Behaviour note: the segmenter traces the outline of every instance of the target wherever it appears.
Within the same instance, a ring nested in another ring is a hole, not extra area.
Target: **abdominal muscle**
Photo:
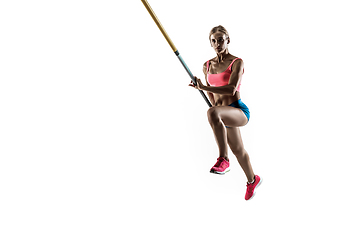
[[[213,92],[214,100],[214,106],[227,106],[236,101],[240,99],[240,94],[238,91],[235,93],[236,94],[232,96],[220,94],[214,94]]]

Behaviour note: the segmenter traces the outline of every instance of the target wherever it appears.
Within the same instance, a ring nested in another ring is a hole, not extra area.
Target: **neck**
[[[221,52],[222,53],[217,53],[217,60],[216,58],[217,62],[220,62],[224,60],[229,54],[229,52],[227,48],[226,47],[225,51]]]

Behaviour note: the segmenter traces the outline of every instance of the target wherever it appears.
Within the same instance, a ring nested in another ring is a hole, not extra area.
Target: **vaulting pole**
[[[191,79],[193,84],[196,86],[197,84],[193,75],[188,67],[182,58],[179,52],[176,48],[174,44],[171,40],[170,38],[161,24],[159,20],[152,9],[147,1],[148,0],[141,0],[145,7],[160,30],[170,46],[189,75]],[[200,94],[202,95],[204,99],[207,103],[210,108],[212,106],[210,102],[202,90],[199,90]]]

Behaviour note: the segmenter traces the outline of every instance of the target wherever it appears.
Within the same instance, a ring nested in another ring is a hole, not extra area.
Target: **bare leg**
[[[252,182],[253,181],[255,176],[250,162],[248,153],[247,152],[244,148],[241,136],[240,129],[235,127],[231,127],[233,128],[227,128],[227,135],[228,143],[232,151],[237,158],[237,159],[245,174],[248,180],[248,182]]]
[[[217,143],[219,148],[219,157],[223,157],[228,159],[228,151],[227,146],[228,142],[226,130],[224,123],[227,126],[243,126],[247,123],[247,119],[244,113],[239,109],[227,106],[218,106],[212,107],[208,110],[208,119],[211,126],[213,130],[215,137]]]
[[[213,130],[217,144],[219,148],[219,157],[223,157],[228,160],[228,154],[227,143],[226,130],[224,125],[220,118],[214,117],[216,116],[213,116],[209,117],[209,122]],[[211,117],[211,121],[210,119]]]

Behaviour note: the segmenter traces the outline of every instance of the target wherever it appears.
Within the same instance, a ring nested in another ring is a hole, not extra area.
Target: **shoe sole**
[[[260,180],[256,187],[254,189],[254,193],[253,194],[247,201],[251,200],[255,195],[256,194],[256,190],[261,184],[263,179],[264,178],[260,177]]]
[[[210,169],[210,173],[213,173],[222,175],[230,171],[230,168],[228,168],[223,172],[216,171],[212,169],[211,171]]]

